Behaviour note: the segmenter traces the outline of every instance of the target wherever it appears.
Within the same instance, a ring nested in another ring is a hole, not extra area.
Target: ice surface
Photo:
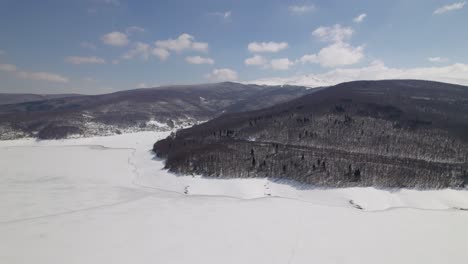
[[[143,132],[105,137],[83,138],[53,141],[37,141],[30,139],[0,142],[0,263],[424,263],[466,263],[466,245],[468,241],[468,212],[459,209],[468,207],[468,192],[452,190],[424,191],[406,190],[392,191],[369,188],[327,189],[314,189],[289,182],[276,182],[265,179],[233,179],[216,180],[193,176],[176,176],[163,170],[163,161],[153,159],[150,149],[157,139],[167,136],[169,132]]]

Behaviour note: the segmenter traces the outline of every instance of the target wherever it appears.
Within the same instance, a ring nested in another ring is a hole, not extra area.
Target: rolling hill
[[[182,130],[154,144],[154,150],[158,156],[166,159],[166,168],[175,172],[187,174],[199,174],[210,177],[266,177],[293,180],[318,186],[332,187],[371,186],[390,188],[463,188],[468,182],[468,87],[435,82],[412,80],[387,80],[383,81],[360,81],[345,83],[320,90],[291,101],[260,110],[225,114],[206,123]]]
[[[0,105],[0,139],[9,139],[23,137],[36,137],[42,139],[54,139],[80,135],[84,136],[103,135],[135,131],[148,130],[169,129],[186,126],[211,119],[225,112],[235,112],[259,109],[290,100],[311,92],[304,87],[288,86],[279,86],[273,87],[225,82],[213,84],[174,86],[130,90],[100,95],[87,95],[31,101],[14,104]]]

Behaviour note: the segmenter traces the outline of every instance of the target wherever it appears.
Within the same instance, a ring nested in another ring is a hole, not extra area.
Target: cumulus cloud
[[[65,62],[72,64],[104,64],[107,62],[102,58],[93,56],[91,57],[84,57],[74,56],[70,56],[66,58],[65,57]]]
[[[67,83],[69,80],[65,77],[58,74],[47,72],[30,72],[22,71],[18,73],[18,77],[25,79],[32,80],[45,81],[63,83]]]
[[[458,10],[464,8],[466,1],[461,1],[463,2],[458,2],[440,7],[436,9],[433,13],[434,15],[438,15],[446,13],[451,11]]]
[[[162,61],[166,60],[170,55],[170,54],[167,50],[160,48],[155,48],[151,50],[152,55],[153,55],[157,57]]]
[[[252,42],[248,44],[248,49],[250,52],[257,53],[265,53],[267,52],[272,53],[276,53],[287,48],[289,43],[285,42]]]
[[[263,66],[267,64],[268,63],[266,59],[263,57],[259,55],[255,55],[252,57],[248,58],[244,60],[244,64],[250,66]]]
[[[185,58],[186,62],[190,64],[214,64],[214,60],[208,57],[194,56],[190,56]]]
[[[129,41],[127,35],[121,32],[116,31],[105,34],[101,38],[102,42],[108,45],[120,47],[128,45]]]
[[[140,57],[143,60],[148,60],[151,54],[151,49],[150,45],[145,43],[139,42],[138,42],[133,45],[134,47],[122,56],[125,59],[132,59],[136,57]]]
[[[430,57],[429,56],[428,61],[436,63],[441,63],[450,61],[447,59],[449,58],[440,57]]]
[[[220,69],[215,69],[210,73],[205,76],[205,77],[211,81],[219,82],[220,81],[234,81],[238,79],[238,74],[234,70],[227,68],[222,68]]]
[[[347,43],[343,42],[335,42],[323,48],[316,54],[306,54],[294,61],[287,58],[273,59],[270,61],[259,55],[254,56],[245,60],[244,63],[249,66],[260,66],[265,69],[282,70],[287,70],[296,64],[319,64],[323,67],[329,68],[352,65],[360,62],[364,57],[364,49],[362,46],[354,47]]]
[[[345,66],[355,64],[360,62],[364,57],[364,49],[362,46],[354,47],[347,43],[341,42],[337,42],[325,47],[320,50],[318,54],[307,54],[303,56],[295,62],[304,64],[313,63],[319,64],[323,67],[334,67]]]
[[[208,43],[202,42],[198,42],[194,41],[194,37],[188,34],[184,33],[175,39],[159,40],[154,42],[154,47],[150,44],[139,42],[133,43],[131,49],[122,55],[122,59],[128,59],[139,58],[146,61],[152,56],[159,58],[159,60],[164,61],[170,56],[171,52],[195,51],[202,52],[208,52]],[[192,57],[186,57],[187,62],[195,64],[212,64],[215,62],[210,58],[205,58],[198,56]],[[144,29],[139,29],[133,28],[133,31],[140,31]]]
[[[315,6],[313,5],[292,5],[288,8],[291,13],[301,15],[305,13],[307,13],[315,10]]]
[[[248,58],[244,60],[244,64],[248,66],[259,66],[263,68],[264,69],[283,70],[287,70],[292,66],[295,64],[295,63],[287,58],[283,58],[268,60],[262,56],[258,55],[254,55],[253,57]]]
[[[359,46],[360,47],[354,47],[346,43],[338,42],[321,49],[317,55],[319,64],[324,67],[334,67],[350,65],[355,64],[361,61],[364,56],[363,51],[363,47]]]
[[[330,27],[326,27],[322,26],[318,28],[312,32],[312,35],[318,39],[324,42],[342,42],[347,40],[350,39],[354,32],[352,28],[348,27],[344,27],[339,24]]]
[[[270,65],[271,68],[275,70],[287,70],[292,66],[294,65],[294,62],[291,61],[287,58],[282,58],[278,59],[275,59],[271,60]]]
[[[180,52],[188,50],[193,50],[203,52],[207,52],[208,50],[208,43],[202,42],[196,42],[194,41],[194,37],[186,33],[183,33],[176,39],[159,40],[155,42],[155,45],[159,48],[161,48],[170,51]]]
[[[0,64],[0,71],[11,72],[13,72],[17,70],[17,67],[15,65],[9,64]]]
[[[129,51],[122,55],[122,58],[127,60],[136,58],[140,58],[142,60],[147,61],[151,56],[151,55],[156,57],[160,60],[163,61],[167,59],[170,55],[170,54],[167,50],[160,48],[155,47],[157,48],[152,47],[150,44],[139,42],[137,42],[133,44],[133,47]]]
[[[344,27],[338,24],[330,27],[322,26],[316,29],[312,33],[312,35],[319,40],[324,42],[328,42],[332,43],[323,48],[316,54],[306,54],[296,61],[303,64],[310,63],[317,63],[324,67],[337,67],[355,64],[361,61],[364,57],[364,48],[361,46],[355,47],[347,42],[352,36],[354,32],[352,28],[348,27]]]
[[[316,74],[299,75],[285,78],[274,77],[270,78],[266,78],[248,82],[246,83],[251,83],[269,85],[282,85],[286,84],[295,85],[300,85],[312,87],[316,87],[333,85],[344,82],[359,80],[373,80],[396,79],[419,79],[445,82],[464,85],[468,85],[468,64],[464,64],[458,63],[442,67],[431,67],[409,68],[404,69],[400,68],[393,68],[386,66],[382,61],[373,61],[369,66],[358,68],[338,68],[324,73]]]
[[[367,16],[367,14],[365,13],[363,13],[359,15],[352,20],[356,23],[360,23],[364,21],[364,20]]]
[[[299,59],[296,61],[299,63],[305,64],[310,63],[319,63],[319,60],[317,55],[315,54],[307,54],[305,55],[304,55]]]
[[[137,26],[129,26],[131,27],[127,27],[125,31],[127,35],[131,35],[135,33],[140,33],[145,32],[145,29],[141,27]]]

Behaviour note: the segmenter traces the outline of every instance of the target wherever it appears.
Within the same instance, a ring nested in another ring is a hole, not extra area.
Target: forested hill
[[[4,93],[0,93],[0,105],[13,104],[23,103],[37,101],[42,101],[51,99],[55,99],[69,97],[80,96],[77,94],[48,94],[44,95],[38,94],[24,94]]]
[[[24,137],[37,137],[43,139],[53,139],[79,135],[84,136],[105,135],[123,132],[131,132],[144,130],[153,131],[163,129],[169,130],[214,118],[222,113],[253,110],[267,107],[279,103],[295,99],[313,91],[305,87],[291,86],[270,86],[246,85],[238,83],[225,82],[219,83],[192,85],[179,85],[140,89],[136,89],[101,95],[85,95],[61,98],[38,97],[42,100],[31,101],[14,104],[0,105],[0,140]]]
[[[209,122],[182,131],[154,144],[154,150],[159,157],[166,158],[166,167],[175,172],[200,174],[211,177],[269,177],[295,180],[304,183],[330,187],[361,186],[423,188],[464,187],[468,182],[468,87],[435,82],[412,80],[387,80],[383,81],[360,81],[345,83],[324,89],[289,102],[261,110],[224,115]]]

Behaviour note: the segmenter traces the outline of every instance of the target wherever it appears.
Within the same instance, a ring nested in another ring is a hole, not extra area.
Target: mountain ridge
[[[0,93],[0,105],[13,104],[23,103],[27,102],[40,101],[52,99],[62,98],[80,96],[82,95],[78,94],[43,94],[21,93]]]
[[[42,139],[55,139],[78,135],[89,136],[148,130],[169,130],[175,127],[182,127],[211,119],[224,112],[244,111],[263,108],[279,102],[284,102],[313,91],[298,86],[272,87],[225,82],[219,83],[196,85],[170,86],[129,90],[99,95],[84,95],[72,97],[26,102],[16,104],[0,105],[0,139],[10,139],[22,137],[36,137]]]

